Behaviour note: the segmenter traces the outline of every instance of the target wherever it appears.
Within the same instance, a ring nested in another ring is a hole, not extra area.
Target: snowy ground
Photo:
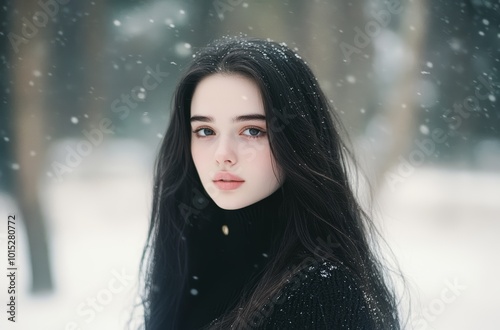
[[[456,171],[434,168],[422,168],[415,173],[395,191],[385,188],[380,197],[384,225],[387,233],[387,239],[392,247],[408,279],[412,302],[413,313],[409,323],[409,329],[478,329],[487,330],[500,329],[500,320],[497,314],[500,309],[498,280],[500,276],[500,259],[497,254],[500,249],[500,173],[489,173]]]
[[[62,183],[49,178],[42,179],[41,194],[44,211],[49,220],[50,242],[56,288],[55,293],[33,297],[28,294],[27,244],[21,223],[18,224],[18,289],[18,321],[15,325],[6,321],[5,310],[0,321],[0,329],[96,329],[124,329],[136,294],[139,258],[145,241],[149,211],[151,176],[151,147],[125,141],[104,144],[87,157],[75,171],[66,175]],[[395,191],[383,189],[379,200],[381,221],[387,233],[387,237],[409,281],[412,292],[413,312],[408,329],[500,329],[498,316],[500,289],[496,282],[500,275],[500,239],[500,173],[458,172],[436,168],[420,168]],[[8,214],[18,214],[15,203],[6,196],[0,196],[0,217],[5,220]],[[0,251],[6,251],[6,225],[0,228]],[[6,278],[4,274],[0,279],[1,300],[6,302]],[[1,265],[6,265],[6,253],[1,253],[0,260]]]
[[[19,273],[18,322],[14,325],[6,322],[5,317],[0,318],[0,329],[74,329],[123,329],[128,320],[137,289],[138,267],[143,245],[145,241],[148,222],[152,165],[151,153],[155,147],[142,145],[132,141],[121,141],[104,144],[95,149],[72,173],[65,174],[62,183],[50,177],[43,180],[40,191],[44,211],[49,222],[50,246],[56,289],[54,293],[35,297],[28,295],[29,275],[28,271],[27,244],[22,228],[18,229]],[[8,213],[18,213],[15,205],[1,195],[1,218],[6,218]],[[2,301],[6,299],[4,276],[1,276],[0,284]],[[5,227],[1,227],[1,250],[5,251]],[[2,253],[0,263],[4,266],[6,256]]]

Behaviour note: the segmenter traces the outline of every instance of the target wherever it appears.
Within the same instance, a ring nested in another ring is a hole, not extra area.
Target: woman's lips
[[[241,186],[244,182],[245,181],[214,181],[214,184],[221,190],[232,190],[236,189]]]
[[[219,171],[221,172],[216,173],[214,177],[213,176],[213,181],[239,181],[243,182],[244,180],[238,176],[229,172],[223,171]]]

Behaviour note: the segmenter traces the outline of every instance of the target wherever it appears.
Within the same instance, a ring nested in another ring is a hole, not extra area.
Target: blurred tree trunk
[[[12,193],[14,185],[14,179],[12,173],[12,163],[14,160],[12,143],[13,133],[12,121],[13,113],[11,105],[11,101],[12,83],[10,74],[12,69],[12,65],[8,55],[11,48],[11,43],[9,42],[8,35],[4,35],[0,40],[0,50],[2,50],[0,54],[0,91],[4,91],[0,95],[0,192]],[[0,31],[8,31],[9,27],[12,5],[6,5],[6,10],[0,10]]]
[[[90,123],[97,126],[99,121],[106,112],[109,102],[105,96],[109,94],[108,87],[110,82],[108,77],[103,74],[106,72],[106,43],[108,42],[106,25],[107,21],[107,1],[97,1],[95,2],[87,2],[80,4],[88,15],[84,17],[80,23],[80,32],[83,36],[83,56],[82,60],[85,73],[82,78],[82,92],[85,96],[83,102],[81,110],[84,114],[88,114]]]
[[[12,103],[14,110],[13,127],[15,156],[19,166],[14,184],[14,196],[18,203],[22,213],[21,218],[25,225],[29,246],[29,250],[32,278],[31,292],[51,290],[53,286],[47,237],[47,230],[40,206],[38,195],[38,184],[41,173],[43,157],[46,149],[45,128],[46,109],[44,95],[44,81],[47,70],[48,46],[47,36],[52,22],[49,17],[45,27],[38,27],[32,34],[26,33],[27,26],[22,21],[34,22],[33,16],[36,12],[41,10],[37,2],[16,2],[17,15],[12,18],[12,32],[28,41],[20,44],[17,50],[13,47],[10,48],[10,60],[13,65],[12,75],[13,83]]]
[[[366,22],[364,11],[365,3],[361,1],[349,2],[339,1],[310,3],[296,0],[296,11],[305,15],[303,27],[297,31],[302,47],[299,51],[305,58],[315,73],[321,86],[325,93],[332,101],[351,137],[359,135],[363,126],[365,115],[359,110],[367,107],[368,102],[373,98],[374,90],[374,84],[369,78],[372,68],[373,48],[370,44],[361,50],[363,54],[354,54],[351,61],[347,62],[341,47],[341,42],[353,45],[356,34],[354,27],[364,27]],[[293,22],[288,23],[293,27]]]
[[[227,23],[230,21],[233,16],[231,11],[226,12],[223,19],[219,18],[216,9],[215,11],[216,2],[212,1],[203,1],[189,0],[192,16],[190,18],[189,29],[192,33],[188,35],[190,41],[193,41],[197,47],[203,47],[207,42],[212,40],[219,36],[219,34],[223,34]],[[229,7],[234,9],[235,9],[231,6]]]
[[[379,147],[385,151],[381,158],[379,154],[363,155],[354,150],[357,156],[368,158],[361,161],[375,187],[380,186],[381,180],[389,169],[399,161],[397,157],[405,152],[413,139],[415,131],[415,124],[420,108],[416,98],[417,86],[421,71],[420,67],[427,30],[426,20],[428,3],[424,0],[405,3],[400,14],[389,12],[386,2],[379,7],[373,7],[373,3],[357,2],[322,2],[306,3],[292,0],[293,11],[303,13],[304,21],[295,32],[303,49],[299,50],[309,62],[327,96],[331,98],[350,138],[354,139],[361,135],[371,114],[382,113],[387,119],[387,130],[391,132],[390,142]],[[397,74],[390,86],[381,87],[374,69],[375,49],[374,45],[379,34],[373,37],[367,34],[369,38],[362,48],[355,42],[361,31],[366,32],[367,26],[381,26],[380,18],[374,15],[382,11],[389,13],[388,22],[390,26],[380,27],[387,29],[399,21],[398,33],[403,42],[403,47],[406,55],[398,68]],[[347,57],[342,45],[358,46],[358,51]],[[381,100],[377,98],[384,92],[384,88],[389,89],[388,96]],[[368,7],[375,9],[367,14]],[[294,26],[293,22],[289,22],[288,26]],[[406,108],[402,108],[402,104],[406,104]]]
[[[407,151],[412,142],[415,135],[416,123],[420,107],[417,101],[417,84],[419,80],[426,36],[427,38],[428,0],[406,2],[402,15],[399,33],[403,42],[404,55],[403,61],[398,69],[398,75],[390,89],[389,97],[382,104],[382,111],[386,109],[384,115],[388,120],[388,130],[392,133],[390,137],[390,145],[384,158],[376,164],[372,178],[378,189],[382,186],[382,180],[390,169],[399,162],[399,157]]]

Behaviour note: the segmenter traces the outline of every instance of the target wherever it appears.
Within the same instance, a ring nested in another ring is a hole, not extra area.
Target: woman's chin
[[[245,203],[241,201],[233,201],[226,199],[220,197],[216,200],[214,200],[215,204],[220,208],[226,210],[235,210],[240,209],[246,206],[250,205],[250,203]]]

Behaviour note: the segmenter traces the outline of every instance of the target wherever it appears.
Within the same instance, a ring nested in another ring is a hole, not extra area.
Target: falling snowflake
[[[420,125],[419,129],[422,134],[424,135],[428,135],[430,131],[427,125]]]
[[[324,269],[323,268],[320,272],[320,276],[326,278],[327,278],[331,277],[331,273]]]
[[[144,100],[146,96],[146,91],[142,86],[139,90],[138,94],[137,92],[137,97],[142,100]]]

